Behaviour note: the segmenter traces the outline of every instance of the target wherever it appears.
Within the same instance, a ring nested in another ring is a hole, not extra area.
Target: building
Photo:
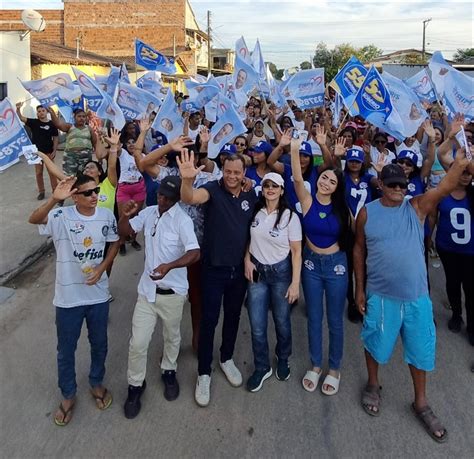
[[[212,60],[212,64],[213,70],[222,71],[225,73],[232,73],[234,69],[235,53],[234,49],[224,48],[213,48],[211,51]]]

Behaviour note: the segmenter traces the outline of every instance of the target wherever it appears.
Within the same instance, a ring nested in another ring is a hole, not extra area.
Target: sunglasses
[[[376,140],[375,139],[374,144],[385,144],[388,142],[384,140]]]
[[[280,188],[280,186],[276,184],[270,182],[266,182],[261,186],[266,189]]]
[[[393,189],[397,187],[399,187],[401,189],[407,189],[407,184],[405,183],[391,183],[386,185],[387,187]]]
[[[96,187],[96,188],[80,192],[77,192],[74,194],[78,195],[82,195],[86,197],[90,197],[94,192],[97,196],[98,195],[100,191],[100,187]]]
[[[239,146],[246,147],[246,144],[244,143],[235,143],[236,146]]]
[[[413,163],[409,160],[399,159],[401,160],[397,160],[397,164],[402,165],[408,166],[410,167],[414,167]]]

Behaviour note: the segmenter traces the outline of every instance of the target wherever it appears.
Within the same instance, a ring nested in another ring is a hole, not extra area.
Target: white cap
[[[273,182],[283,188],[284,188],[284,180],[282,176],[277,173],[273,172],[272,172],[265,174],[261,181],[262,185],[265,181],[269,180]]]

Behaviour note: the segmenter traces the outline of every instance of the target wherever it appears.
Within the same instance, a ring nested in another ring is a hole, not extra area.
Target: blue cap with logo
[[[349,161],[357,161],[363,163],[365,158],[364,153],[361,149],[351,148],[346,151],[346,160]]]
[[[300,154],[302,154],[313,157],[312,147],[308,142],[304,141],[301,144],[299,151]]]
[[[418,156],[414,151],[410,150],[403,150],[401,151],[400,151],[397,157],[398,161],[400,159],[406,159],[410,160],[415,167],[417,166],[418,162]]]
[[[228,155],[236,154],[237,152],[236,146],[233,144],[227,143],[223,145],[219,153],[230,154]]]
[[[266,154],[266,155],[270,155],[273,151],[273,147],[268,142],[264,141],[260,141],[254,146],[249,148],[249,150],[255,152],[260,153],[262,152]]]

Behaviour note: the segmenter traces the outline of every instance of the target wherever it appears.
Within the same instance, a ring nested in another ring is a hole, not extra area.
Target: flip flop
[[[104,390],[101,396],[93,393],[92,389],[91,388],[90,392],[96,403],[97,408],[102,411],[107,409],[111,405],[113,400],[112,395],[105,387]],[[102,405],[103,406],[99,406],[99,401]],[[108,398],[106,397],[109,396]]]
[[[323,394],[330,396],[335,395],[338,393],[341,376],[340,373],[338,378],[335,377],[329,374],[325,377],[325,378],[321,387],[321,390]],[[324,389],[324,385],[328,385],[334,389]]]
[[[443,443],[447,440],[448,436],[448,431],[441,423],[437,417],[429,406],[425,406],[422,410],[418,411],[416,409],[414,403],[412,403],[411,408],[415,415],[427,432],[435,441],[439,443]],[[434,434],[438,431],[444,431],[443,435],[439,437]]]
[[[62,427],[68,425],[72,418],[72,414],[75,406],[75,402],[66,410],[65,411],[64,407],[61,402],[59,405],[59,409],[61,412],[63,416],[63,420],[61,421],[56,418],[56,414],[54,417],[54,423],[58,426]],[[66,420],[66,419],[69,414],[71,415],[67,421]]]
[[[365,412],[369,415],[377,418],[380,414],[381,396],[380,392],[382,388],[380,386],[376,386],[367,384],[362,392],[361,404]],[[377,408],[377,411],[373,411],[368,407],[373,407]]]
[[[322,373],[322,371],[320,371],[320,373],[310,370],[308,370],[302,380],[302,384],[304,389],[309,392],[313,392],[315,391],[320,377]],[[306,383],[305,385],[305,380],[306,380],[310,381],[313,385],[313,387],[311,388],[307,387]]]

